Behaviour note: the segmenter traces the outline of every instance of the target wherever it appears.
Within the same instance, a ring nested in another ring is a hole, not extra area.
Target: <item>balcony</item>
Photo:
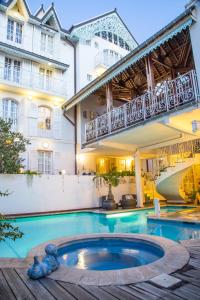
[[[34,92],[37,92],[49,95],[52,95],[65,98],[67,97],[66,82],[63,80],[58,79],[53,76],[43,76],[36,72],[30,71],[27,70],[22,68],[18,69],[13,69],[13,68],[9,70],[4,67],[5,66],[0,66],[0,83],[17,88],[34,90]]]
[[[107,49],[103,51],[98,53],[95,58],[95,68],[98,69],[104,69],[104,71],[108,68],[114,64],[120,59],[123,57],[118,53],[112,50]]]
[[[191,71],[176,78],[176,79],[163,82],[155,88],[152,92],[148,92],[115,109],[108,113],[104,114],[97,118],[89,122],[85,126],[85,143],[89,143],[123,130],[127,128],[134,127],[143,123],[151,120],[158,116],[180,109],[199,101],[199,91],[195,71],[191,69]]]

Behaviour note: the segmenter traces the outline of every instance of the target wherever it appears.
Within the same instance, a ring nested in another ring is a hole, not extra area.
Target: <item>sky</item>
[[[141,43],[166,25],[181,13],[184,11],[184,5],[190,1],[188,0],[54,0],[55,7],[62,25],[65,29],[69,29],[72,25],[91,18],[116,8],[118,12],[138,42]],[[49,7],[52,1],[46,0],[26,0],[33,14],[43,2],[45,9]]]

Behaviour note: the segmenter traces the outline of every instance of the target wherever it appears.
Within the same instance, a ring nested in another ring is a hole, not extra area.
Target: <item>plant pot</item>
[[[124,195],[122,196],[121,205],[123,209],[126,209],[131,208],[135,208],[137,204],[136,198],[132,195]]]
[[[115,201],[107,199],[106,199],[102,201],[102,208],[106,210],[113,210],[117,208],[117,203],[116,205]]]

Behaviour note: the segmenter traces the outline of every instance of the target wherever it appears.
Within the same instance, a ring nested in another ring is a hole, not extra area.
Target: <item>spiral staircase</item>
[[[160,176],[158,176],[155,183],[157,192],[163,196],[167,201],[169,203],[178,203],[183,204],[187,202],[185,199],[186,199],[184,191],[180,188],[183,177],[192,165],[199,163],[199,161],[195,158],[187,158],[183,160],[185,161],[177,162],[175,165],[167,167],[165,170],[160,173]]]

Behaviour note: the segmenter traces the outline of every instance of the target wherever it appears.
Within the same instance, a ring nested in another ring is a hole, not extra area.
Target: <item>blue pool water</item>
[[[137,241],[129,239],[115,238],[100,238],[96,239],[88,239],[69,243],[58,250],[60,263],[66,266],[71,267],[78,269],[95,270],[109,270],[122,269],[140,266],[148,264],[153,262],[160,258],[164,255],[164,251],[159,246],[143,241]]]
[[[16,257],[21,258],[26,257],[27,253],[34,247],[46,241],[66,236],[70,236],[82,234],[97,233],[141,233],[162,236],[174,240],[179,240],[195,238],[200,238],[200,225],[175,222],[153,221],[147,221],[147,216],[153,214],[154,214],[154,209],[144,209],[142,210],[126,213],[119,213],[107,216],[104,214],[81,212],[56,215],[21,218],[17,218],[12,222],[14,226],[19,226],[20,230],[24,233],[24,236],[14,242],[10,240],[6,240],[6,242],[0,242],[0,257]],[[170,212],[184,209],[184,207],[169,206],[161,208],[161,212]]]

